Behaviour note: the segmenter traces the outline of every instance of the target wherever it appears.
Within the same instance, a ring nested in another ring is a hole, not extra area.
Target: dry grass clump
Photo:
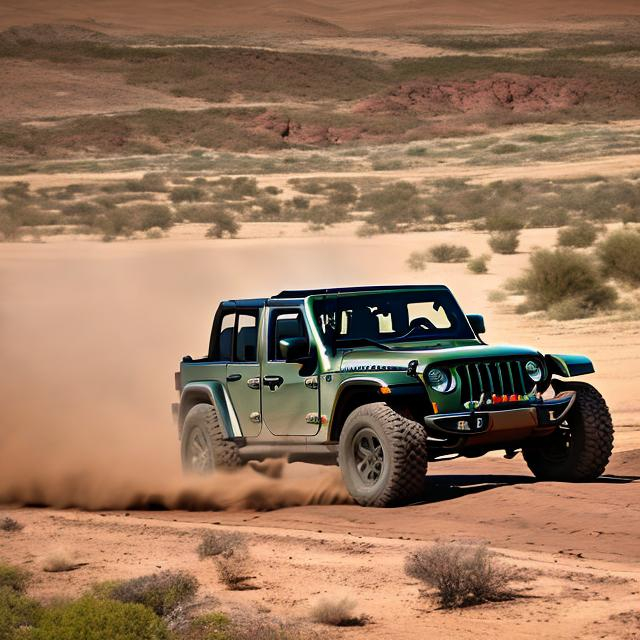
[[[312,621],[326,625],[342,627],[353,626],[364,626],[368,621],[365,616],[357,616],[353,615],[356,606],[356,602],[346,597],[341,598],[324,598],[318,601],[312,608],[310,612],[310,617]]]
[[[245,537],[241,534],[236,532],[215,532],[211,531],[205,533],[197,550],[200,559],[213,558],[218,572],[219,579],[231,590],[243,590],[253,588],[247,581],[252,577],[249,572],[249,552]]]
[[[125,603],[135,603],[144,605],[152,610],[159,616],[168,616],[179,607],[189,603],[194,599],[199,587],[198,579],[184,571],[171,571],[167,570],[120,582],[103,584],[97,587],[97,592],[107,598]]]
[[[244,615],[231,618],[227,615],[219,612],[211,612],[196,617],[190,620],[188,626],[177,634],[178,640],[317,640],[317,634],[299,624],[272,619],[262,616]]]
[[[463,262],[470,257],[469,249],[463,246],[445,243],[441,244],[432,246],[425,253],[427,260],[431,262],[442,263],[452,263]]]
[[[58,550],[50,553],[45,557],[42,563],[42,567],[43,571],[51,573],[73,571],[81,566],[72,556],[67,550]]]
[[[506,255],[516,254],[519,244],[519,230],[509,230],[507,231],[496,231],[491,233],[488,242],[491,249],[496,253]]]
[[[405,570],[408,575],[419,580],[435,591],[436,598],[442,608],[457,608],[489,602],[497,602],[515,598],[515,593],[509,584],[515,577],[514,570],[496,561],[486,546],[474,546],[450,543],[440,543],[415,552],[406,557]]]
[[[14,519],[8,516],[7,516],[0,519],[0,531],[9,532],[16,532],[21,530],[24,528],[23,525]]]
[[[488,263],[492,257],[487,254],[483,254],[472,258],[467,262],[467,267],[470,272],[476,274],[483,274],[488,272]]]

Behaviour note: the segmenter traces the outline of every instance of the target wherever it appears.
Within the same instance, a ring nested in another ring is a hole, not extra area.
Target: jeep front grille
[[[494,394],[499,395],[526,395],[532,391],[534,384],[528,377],[525,371],[525,360],[497,360],[491,361],[473,362],[456,366],[455,370],[460,378],[461,386],[461,398],[463,402],[468,400],[478,401],[483,392],[488,399]]]

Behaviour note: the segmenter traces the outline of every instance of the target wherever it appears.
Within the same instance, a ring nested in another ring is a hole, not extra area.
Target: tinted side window
[[[296,337],[307,337],[307,331],[301,311],[289,310],[273,311],[270,316],[269,339],[269,360],[284,360],[284,355],[281,353],[279,341],[285,338]]]
[[[257,362],[257,342],[258,338],[257,323],[257,315],[249,313],[239,312],[237,318],[237,325],[235,345],[235,356],[234,360],[237,362]]]
[[[220,332],[218,338],[218,343],[216,353],[216,360],[223,361],[230,361],[232,358],[232,344],[236,313],[227,313],[223,318],[220,327]]]

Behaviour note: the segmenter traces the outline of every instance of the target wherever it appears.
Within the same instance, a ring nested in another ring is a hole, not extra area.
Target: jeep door
[[[262,416],[264,424],[272,434],[282,436],[314,436],[320,428],[318,421],[319,409],[319,392],[313,370],[305,371],[308,366],[295,362],[286,362],[280,346],[280,340],[287,338],[310,338],[303,311],[299,308],[277,308],[269,308],[268,325],[264,333],[266,348],[262,370]]]
[[[241,428],[242,434],[246,437],[258,436],[261,430],[260,397],[260,366],[258,360],[258,328],[261,311],[257,308],[238,308],[223,317],[220,336],[221,350],[227,362],[226,369],[226,387]]]

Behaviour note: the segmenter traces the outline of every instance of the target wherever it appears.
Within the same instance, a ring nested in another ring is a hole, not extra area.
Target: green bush
[[[19,593],[23,593],[25,591],[30,579],[30,575],[28,571],[16,566],[0,563],[0,588],[7,587]]]
[[[329,190],[329,202],[334,205],[343,206],[353,205],[358,199],[358,189],[351,183],[343,181],[335,181],[327,184],[327,190]]]
[[[469,271],[475,274],[483,274],[488,272],[488,263],[492,256],[485,254],[481,255],[473,258],[467,262],[467,267]]]
[[[568,247],[585,248],[591,246],[595,241],[597,237],[598,231],[597,227],[593,224],[585,220],[579,220],[573,225],[559,230],[557,244],[563,247]]]
[[[45,609],[39,621],[29,636],[30,640],[167,640],[170,636],[164,623],[154,612],[144,605],[97,599],[93,597],[85,597],[75,601],[62,604]]]
[[[309,209],[310,203],[309,199],[301,196],[296,196],[292,198],[291,203],[295,209],[301,210],[305,210]]]
[[[526,303],[521,307],[520,311],[545,310],[567,318],[567,314],[570,309],[568,300],[574,300],[573,310],[580,310],[579,317],[590,315],[599,310],[609,309],[616,303],[617,292],[607,284],[592,258],[569,249],[541,249],[531,255],[529,265],[523,276],[515,282],[516,290],[526,296]],[[561,307],[555,306],[562,303]]]
[[[38,603],[7,586],[0,586],[0,640],[16,640],[28,638],[27,631],[39,622],[42,612],[42,608]]]
[[[280,202],[275,198],[270,197],[260,200],[258,203],[261,209],[261,220],[279,220],[281,216],[281,207]]]
[[[104,584],[97,587],[97,593],[112,600],[116,600],[123,603],[130,603],[143,605],[154,611],[157,615],[166,616],[173,612],[176,608],[192,601],[196,595],[199,585],[197,579],[189,573],[182,571],[168,571],[168,570],[124,581]]]
[[[264,192],[268,194],[273,196],[277,195],[281,193],[281,189],[275,186],[268,186],[264,188]]]
[[[328,204],[324,205],[315,205],[308,210],[303,217],[314,224],[323,225],[331,225],[337,223],[348,221],[349,215],[347,209],[342,206]]]
[[[489,246],[495,253],[508,255],[516,253],[519,243],[519,231],[515,230],[510,231],[498,231],[491,233],[488,242]]]
[[[523,227],[523,223],[521,220],[521,216],[514,210],[507,209],[495,212],[486,217],[486,228],[490,231],[509,231],[518,230]]]
[[[144,205],[131,206],[129,210],[135,213],[136,222],[135,223],[136,229],[144,231],[156,227],[166,230],[173,226],[173,217],[171,211],[167,206],[159,204],[142,204]]]
[[[609,234],[598,246],[597,253],[603,265],[606,274],[623,282],[636,286],[640,283],[640,233],[633,230],[618,230]]]
[[[427,261],[441,263],[452,263],[463,262],[470,257],[470,251],[464,246],[445,243],[432,246],[426,252]]]

